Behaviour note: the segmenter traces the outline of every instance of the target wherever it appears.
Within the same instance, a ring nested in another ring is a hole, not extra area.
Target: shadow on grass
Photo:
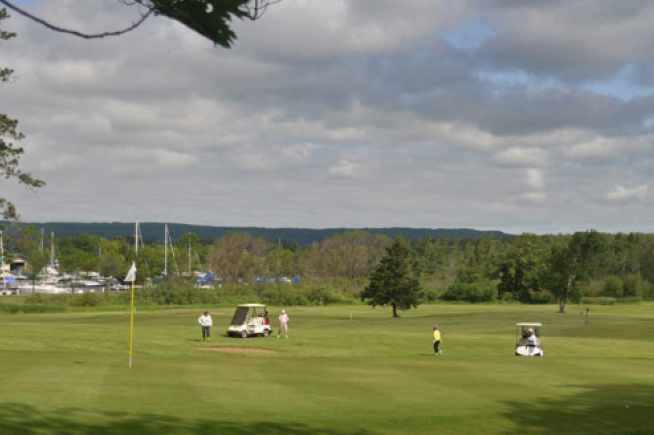
[[[307,425],[290,423],[286,424],[257,422],[254,415],[251,423],[244,424],[211,420],[185,419],[149,414],[133,414],[121,412],[111,412],[73,408],[43,411],[29,405],[13,403],[0,403],[0,434],[41,435],[122,435],[135,434],[144,435],[151,434],[162,435],[185,434],[237,434],[248,435],[275,434],[298,435],[310,434],[321,435],[374,435],[373,431],[355,430],[342,431],[312,427]]]
[[[511,409],[504,415],[518,425],[517,429],[507,433],[512,435],[518,433],[527,435],[536,434],[591,434],[596,435],[605,434],[646,435],[654,434],[654,386],[638,384],[624,385],[611,384],[605,385],[574,385],[565,387],[584,390],[572,396],[554,399],[540,398],[536,382],[533,390],[526,390],[520,401],[507,402]]]

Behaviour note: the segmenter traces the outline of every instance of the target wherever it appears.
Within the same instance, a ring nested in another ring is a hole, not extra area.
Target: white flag
[[[135,262],[133,262],[131,267],[128,272],[124,280],[126,282],[134,282],[136,279],[136,274],[137,268],[136,270]]]

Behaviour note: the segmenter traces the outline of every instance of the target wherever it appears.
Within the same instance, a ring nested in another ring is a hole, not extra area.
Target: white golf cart
[[[243,304],[237,306],[236,310],[227,331],[228,336],[246,338],[252,336],[259,336],[268,337],[272,330],[266,306],[262,304]]]
[[[542,357],[544,354],[540,338],[542,325],[541,323],[516,323],[516,342],[515,355],[520,356],[537,356]]]

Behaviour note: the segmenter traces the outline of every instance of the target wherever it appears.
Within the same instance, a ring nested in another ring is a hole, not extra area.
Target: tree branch
[[[94,34],[88,34],[56,26],[16,6],[7,0],[0,0],[0,3],[3,4],[10,9],[42,25],[51,30],[58,32],[72,35],[87,39],[94,39],[121,35],[129,32],[135,29],[143,23],[150,15],[153,11],[149,10],[135,23],[134,23],[129,27],[121,30]]]
[[[249,2],[254,4],[251,6],[246,3],[243,7],[248,13],[250,19],[254,21],[260,18],[265,12],[269,6],[276,4],[281,2],[283,0],[252,0]]]

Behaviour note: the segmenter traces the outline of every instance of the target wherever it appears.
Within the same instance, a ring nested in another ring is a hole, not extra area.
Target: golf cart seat
[[[535,340],[533,343],[530,343],[528,339],[529,338],[523,338],[518,342],[517,346],[540,346],[540,341],[537,336]]]

